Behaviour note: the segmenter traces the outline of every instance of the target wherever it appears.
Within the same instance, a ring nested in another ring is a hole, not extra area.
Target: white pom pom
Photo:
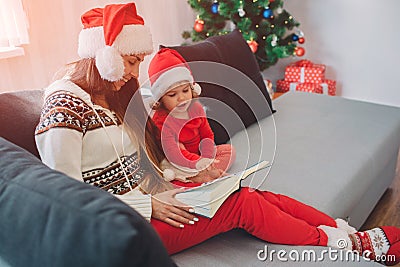
[[[124,73],[124,63],[122,57],[116,48],[109,46],[99,49],[96,53],[96,66],[102,78],[111,82],[118,81],[123,77]]]
[[[171,169],[165,169],[163,172],[163,176],[166,181],[171,181],[175,179],[175,172]]]
[[[201,86],[197,83],[194,83],[193,86],[193,91],[198,95],[200,95],[202,90]]]

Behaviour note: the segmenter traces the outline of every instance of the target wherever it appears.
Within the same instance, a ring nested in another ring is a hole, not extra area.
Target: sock
[[[334,227],[323,225],[319,225],[321,226],[316,227],[324,231],[328,238],[327,242],[327,246],[334,248],[341,249],[346,249],[350,250],[352,249],[351,245],[352,243],[350,239],[349,235],[345,230]]]
[[[357,232],[357,230],[353,227],[348,224],[348,222],[340,218],[336,218],[338,219],[335,219],[336,224],[338,229],[341,229],[345,231],[349,234],[353,234]]]
[[[395,227],[391,226],[384,226],[376,228],[370,230],[349,235],[352,242],[352,246],[353,250],[357,251],[361,255],[366,256],[373,260],[380,262],[387,265],[394,265],[400,262],[400,228]],[[369,253],[365,254],[367,250]]]

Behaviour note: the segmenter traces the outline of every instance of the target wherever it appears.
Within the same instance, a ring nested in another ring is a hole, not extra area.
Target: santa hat
[[[95,58],[96,62],[96,66],[102,78],[111,82],[119,80],[124,76],[124,67],[122,55],[143,54],[151,54],[153,50],[153,46],[151,34],[149,28],[145,26],[143,18],[137,14],[135,3],[128,3],[126,4],[117,4],[107,5],[103,8],[95,8],[83,14],[81,18],[83,28],[79,35],[78,55],[82,58]]]
[[[167,92],[170,87],[178,82],[185,81],[192,83],[194,92],[200,95],[201,91],[201,86],[194,82],[194,79],[192,73],[188,64],[182,56],[175,50],[167,48],[163,48],[157,52],[151,61],[149,66],[148,73],[150,78],[151,88],[154,100],[157,101]]]

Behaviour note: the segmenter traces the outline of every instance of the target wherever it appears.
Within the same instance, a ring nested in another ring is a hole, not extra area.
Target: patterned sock
[[[394,265],[400,262],[400,228],[395,227],[391,226],[383,226],[366,231],[362,232],[358,232],[354,234],[349,234],[353,246],[353,250],[357,251],[360,255],[364,256],[387,265]]]

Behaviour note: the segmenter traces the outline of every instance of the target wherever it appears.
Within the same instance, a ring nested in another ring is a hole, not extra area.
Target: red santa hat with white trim
[[[167,48],[161,48],[155,55],[151,61],[149,65],[148,73],[150,80],[151,86],[151,90],[153,95],[153,99],[157,101],[166,93],[171,86],[177,83],[182,81],[186,81],[192,83],[194,92],[200,95],[201,91],[200,85],[194,82],[193,76],[189,66],[185,59],[175,50]]]
[[[81,18],[82,24],[84,26],[79,35],[78,55],[82,58],[95,58],[96,62],[96,66],[102,78],[112,82],[119,80],[124,76],[124,70],[123,55],[144,54],[151,54],[153,50],[152,36],[148,27],[144,25],[144,21],[142,17],[137,14],[135,3],[128,3],[126,4],[115,4],[107,5],[103,8],[95,8],[84,13]]]

